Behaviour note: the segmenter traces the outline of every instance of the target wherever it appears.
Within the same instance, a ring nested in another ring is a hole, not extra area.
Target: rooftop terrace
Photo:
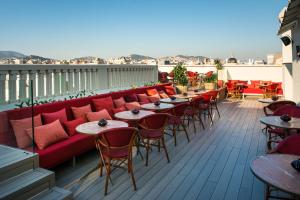
[[[206,120],[206,129],[202,130],[198,125],[196,135],[191,128],[189,131],[191,140],[188,144],[184,134],[179,134],[178,143],[177,147],[174,147],[173,140],[168,137],[167,146],[171,160],[168,164],[163,152],[159,153],[156,148],[151,152],[149,166],[145,167],[145,162],[139,157],[134,157],[134,172],[138,190],[134,193],[128,174],[121,169],[118,169],[112,173],[112,177],[113,185],[109,185],[109,192],[107,196],[104,196],[104,186],[105,176],[99,177],[99,170],[95,171],[83,181],[79,183],[75,180],[84,174],[89,169],[95,166],[99,160],[96,151],[78,158],[76,166],[72,168],[71,163],[60,166],[55,169],[57,185],[72,190],[75,199],[192,199],[254,199],[256,200],[264,198],[264,184],[254,177],[250,170],[249,163],[258,155],[265,154],[266,141],[266,137],[261,131],[261,126],[259,120],[262,115],[262,104],[253,99],[249,99],[244,101],[223,101],[219,106],[221,114],[220,120],[217,115],[214,115],[215,120],[213,125],[209,127],[209,120]]]

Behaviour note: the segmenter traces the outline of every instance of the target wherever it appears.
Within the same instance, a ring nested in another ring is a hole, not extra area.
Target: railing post
[[[85,90],[86,88],[86,83],[85,85],[86,80],[86,76],[85,69],[81,69],[80,74],[80,90]]]
[[[27,86],[26,88],[27,83],[27,79],[28,71],[22,71],[24,70],[20,71],[19,86],[19,99],[23,99],[27,97]]]
[[[91,90],[91,69],[87,69],[86,72],[86,90],[89,91]]]
[[[96,85],[98,81],[97,78],[97,69],[93,68],[95,69],[92,69],[92,87],[91,87],[93,90],[98,88],[97,87]]]
[[[68,72],[68,88],[67,86],[68,93],[72,93],[74,90],[74,72],[73,74],[74,70],[73,69],[69,69]]]
[[[45,70],[39,70],[38,73],[38,96],[40,97],[44,97],[45,95],[45,78],[44,80],[45,76]]]
[[[17,76],[18,72],[16,71],[11,71],[9,74],[9,102],[15,102],[16,100],[16,84]]]
[[[4,72],[0,71],[0,103],[4,103],[6,100],[6,96],[5,92],[6,84],[5,85],[6,81],[6,72]]]
[[[79,69],[75,69],[74,76],[74,91],[79,91],[79,87],[80,89],[79,84],[80,84],[79,81],[80,78],[79,77],[80,74],[79,73],[80,70]]]
[[[60,70],[55,69],[54,72],[54,94],[55,96],[60,94]]]
[[[68,85],[67,80],[67,71],[66,69],[62,69],[61,72],[61,94],[63,94],[63,95],[67,93],[67,83]]]
[[[36,71],[32,70],[31,72],[30,70],[29,76],[29,80],[33,80],[33,97],[34,97],[38,96],[36,94],[36,85],[37,87],[36,82]]]
[[[46,93],[48,97],[53,95],[53,91],[52,82],[53,84],[52,78],[52,74],[53,70],[47,70],[46,73]]]

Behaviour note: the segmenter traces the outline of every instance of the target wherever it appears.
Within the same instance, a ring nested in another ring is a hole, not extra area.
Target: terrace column
[[[89,91],[91,90],[91,69],[87,69],[86,74],[86,90]]]
[[[19,99],[23,99],[26,98],[26,94],[27,86],[26,88],[27,82],[27,77],[28,71],[20,71],[19,87]]]
[[[45,79],[45,70],[39,70],[38,73],[38,96],[40,97],[44,97],[45,95],[45,82],[44,77]]]
[[[46,73],[46,93],[48,97],[53,95],[53,86],[52,88],[53,83],[52,78],[52,74],[53,70],[47,70]]]
[[[85,69],[81,69],[80,74],[80,90],[85,90],[86,89],[85,84],[86,80],[86,76]]]
[[[16,71],[11,71],[9,74],[9,83],[8,81],[9,85],[9,102],[13,102],[16,101],[16,84],[17,76],[18,72]]]
[[[97,69],[92,69],[92,88],[91,86],[92,90],[93,90],[97,89],[96,85],[98,81],[97,76]]]
[[[68,86],[67,77],[67,71],[68,70],[65,69],[61,70],[61,94],[66,94],[67,92],[67,84]]]
[[[5,97],[5,88],[6,76],[6,72],[1,72],[0,70],[0,103],[4,103],[6,98]]]
[[[74,89],[75,91],[79,91],[79,87],[80,89],[79,84],[80,84],[79,81],[80,78],[78,77],[80,76],[79,72],[80,70],[79,69],[75,69],[74,76]]]
[[[69,69],[68,72],[68,85],[67,87],[68,93],[72,93],[74,90],[74,75],[73,71],[74,71],[73,69]]]
[[[60,70],[55,69],[54,72],[54,94],[55,96],[60,94]]]
[[[36,71],[30,71],[29,76],[29,80],[33,80],[33,97],[34,97],[38,96],[36,94],[36,85],[37,87],[36,82]]]

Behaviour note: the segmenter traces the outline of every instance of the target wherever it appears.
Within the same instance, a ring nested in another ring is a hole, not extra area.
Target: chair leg
[[[108,186],[110,175],[111,168],[110,170],[111,166],[111,161],[109,158],[107,165],[108,165],[107,168],[106,180],[105,185],[105,195],[107,195]]]
[[[134,189],[135,192],[137,190],[136,185],[135,178],[134,177],[132,163],[132,159],[130,159],[132,158],[128,159],[128,170],[130,173],[133,185]]]
[[[220,119],[220,115],[219,110],[216,102],[215,107],[216,109],[219,117]]]
[[[146,152],[146,166],[148,166],[148,162],[149,152],[150,147],[148,146],[150,146],[149,139],[147,139]]]
[[[160,152],[160,140],[158,140],[158,152]]]
[[[170,162],[168,153],[166,147],[164,137],[161,138],[162,144],[162,145],[164,149],[167,159],[168,163]]]
[[[103,163],[101,159],[100,158],[99,165],[99,173],[100,177],[102,177],[103,167]]]
[[[212,124],[213,124],[212,113],[211,114],[210,109],[206,110],[208,111],[208,116],[210,117],[211,123]]]
[[[177,143],[176,132],[176,127],[177,126],[173,125],[173,129],[172,129],[174,140],[174,144],[176,147]]]
[[[193,114],[192,119],[194,130],[195,135],[196,134],[196,130],[195,121],[195,116]]]
[[[186,128],[184,123],[182,123],[181,126],[182,126],[187,138],[188,142],[190,142],[190,141]]]
[[[200,112],[198,117],[199,119],[199,123],[201,123],[203,129],[205,130],[204,122],[203,121],[201,117],[201,112]]]

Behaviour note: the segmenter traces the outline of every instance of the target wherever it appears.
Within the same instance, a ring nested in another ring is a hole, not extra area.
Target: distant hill
[[[170,56],[162,57],[162,59],[167,59],[172,58],[176,57],[174,58],[179,58],[187,60],[189,59],[190,60],[199,60],[197,59],[201,60],[205,59],[208,57],[200,56],[195,56],[181,55],[178,55],[174,56]]]
[[[34,55],[30,55],[28,56],[27,56],[23,59],[30,60],[28,59],[39,60],[44,61],[49,60],[53,60],[55,59],[41,57],[41,56]]]
[[[27,56],[23,54],[18,52],[12,51],[0,51],[0,59],[9,58],[24,58]]]
[[[156,59],[148,56],[147,56],[135,54],[130,54],[132,55],[127,56],[131,58],[131,60],[137,60],[138,61],[148,59]]]
[[[74,58],[70,60],[94,60],[98,57],[90,56],[86,56],[84,57]]]

